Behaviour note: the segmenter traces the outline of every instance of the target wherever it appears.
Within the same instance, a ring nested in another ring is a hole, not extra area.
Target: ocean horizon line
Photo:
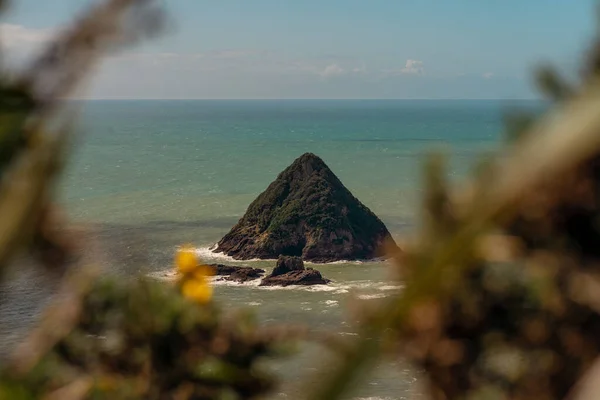
[[[547,100],[536,98],[94,98],[88,99],[70,98],[64,100],[71,101],[83,102],[134,101],[146,101],[150,102],[155,101],[222,101],[224,102],[229,101],[455,101],[459,102],[464,101],[528,101],[543,102]]]

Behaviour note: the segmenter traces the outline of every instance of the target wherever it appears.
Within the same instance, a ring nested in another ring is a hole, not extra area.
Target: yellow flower
[[[175,258],[175,263],[177,268],[179,272],[185,274],[190,273],[195,271],[199,264],[199,262],[193,247],[188,245],[178,249]]]
[[[203,279],[189,279],[184,281],[182,285],[181,290],[184,296],[189,298],[199,303],[203,304],[209,302],[212,296],[212,288],[206,279],[202,278]]]
[[[193,247],[189,244],[180,248],[175,255],[175,264],[180,274],[179,283],[182,294],[186,297],[200,303],[207,303],[211,299],[213,291],[207,277],[214,275],[215,271],[212,267],[206,265],[200,264]]]
[[[215,274],[215,270],[213,267],[206,265],[203,264],[198,266],[198,267],[194,273],[195,276],[200,276],[204,277],[209,276],[214,276]]]

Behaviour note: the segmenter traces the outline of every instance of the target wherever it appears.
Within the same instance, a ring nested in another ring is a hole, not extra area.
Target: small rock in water
[[[300,257],[290,256],[280,256],[277,261],[276,267],[274,269],[271,274],[272,277],[282,275],[292,271],[301,271],[305,270],[303,261]]]
[[[243,266],[231,266],[220,264],[212,264],[208,265],[215,270],[215,275],[220,276],[225,276],[224,280],[238,282],[243,283],[252,280],[258,279],[266,272],[261,269]]]
[[[330,280],[323,278],[320,272],[311,268],[309,269],[305,269],[302,259],[298,257],[280,256],[272,273],[263,279],[259,286],[279,286],[302,285],[322,285],[330,283]]]

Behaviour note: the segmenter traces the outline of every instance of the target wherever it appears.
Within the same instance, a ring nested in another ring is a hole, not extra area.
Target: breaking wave
[[[244,260],[237,260],[230,256],[215,251],[217,246],[216,244],[209,247],[196,248],[196,254],[203,260],[219,260],[231,262],[273,262],[278,261],[275,259],[257,259],[259,258]],[[353,264],[358,265],[368,263],[377,263],[386,261],[382,258],[374,258],[376,259],[359,261],[353,260],[342,260],[325,263],[317,263],[306,261],[303,263],[311,265],[326,265],[349,264]]]

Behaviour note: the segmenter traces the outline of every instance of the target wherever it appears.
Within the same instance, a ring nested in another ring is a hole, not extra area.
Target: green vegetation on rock
[[[380,250],[386,240],[392,240],[387,229],[380,219],[357,199],[351,193],[319,157],[311,153],[306,153],[297,159],[277,177],[275,181],[251,203],[245,215],[218,244],[218,250],[238,259],[262,258],[267,259],[276,258],[280,255],[301,256],[304,260],[322,262],[341,260],[357,260],[371,259],[381,255]]]

